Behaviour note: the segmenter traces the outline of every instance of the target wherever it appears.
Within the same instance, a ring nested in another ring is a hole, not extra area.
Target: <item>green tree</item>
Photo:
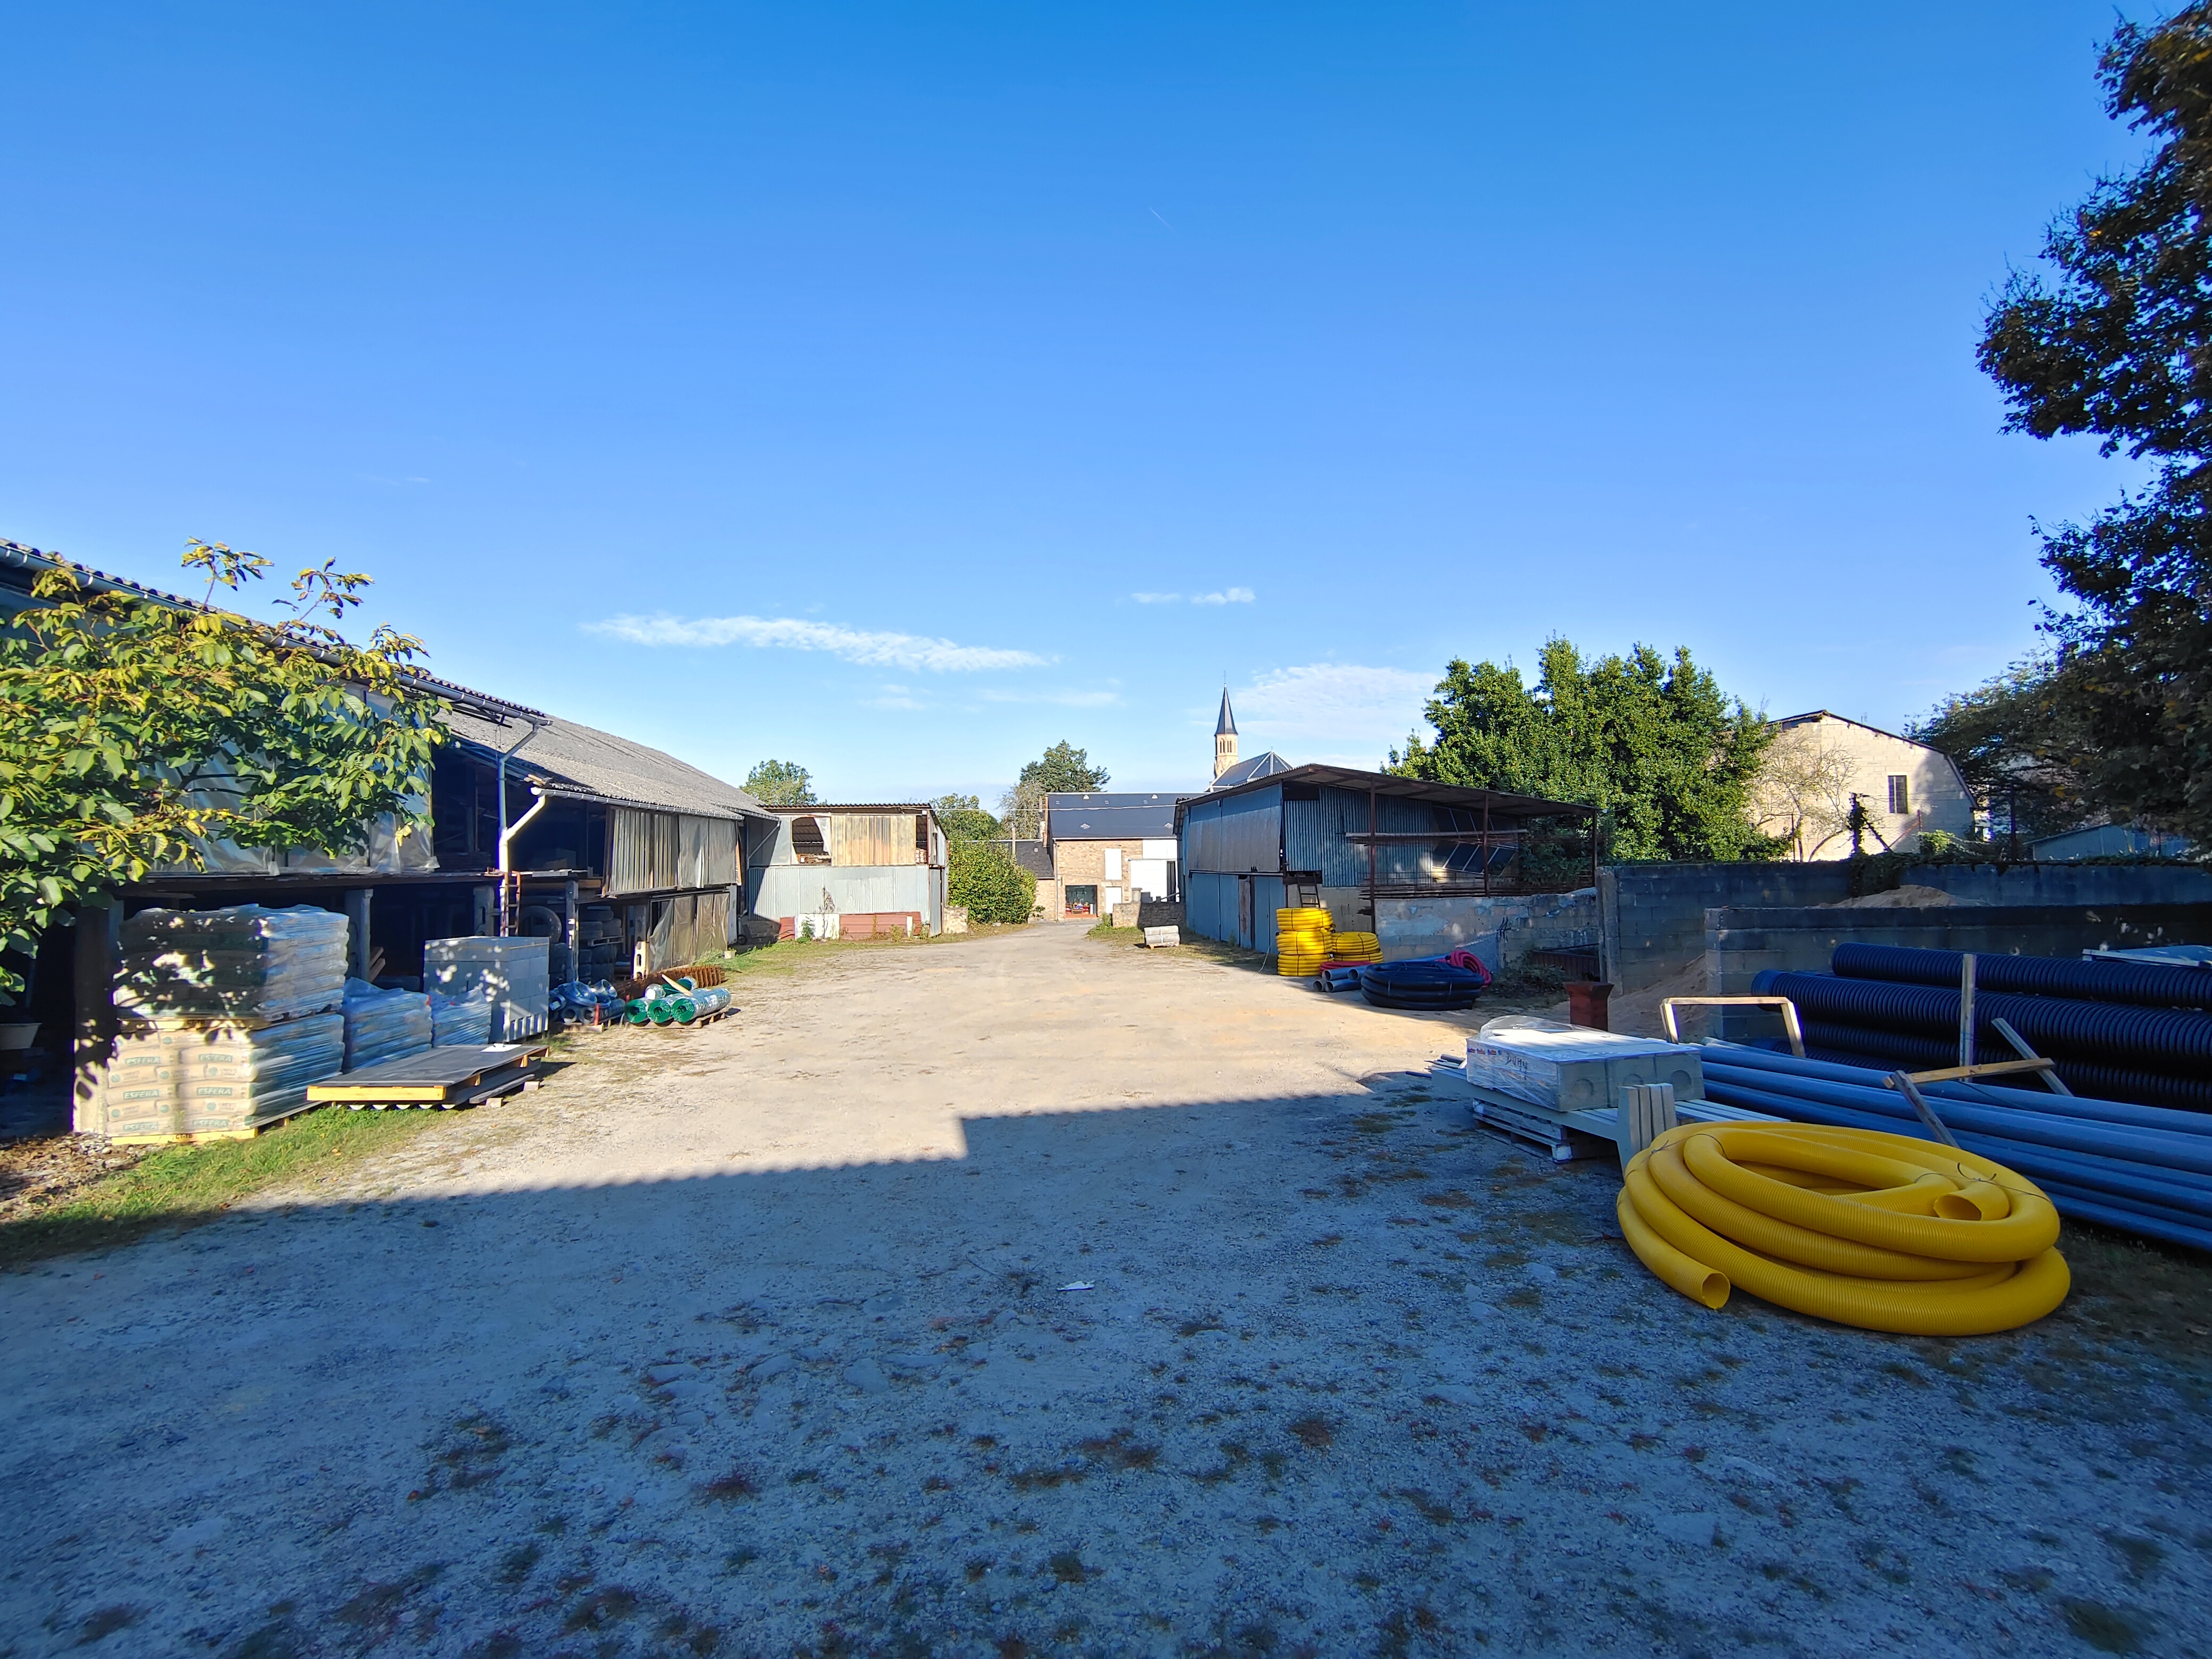
[[[2079,663],[2062,664],[2046,654],[2023,660],[1978,688],[1946,698],[1923,720],[1911,726],[1908,734],[1948,756],[1958,767],[1978,807],[1990,815],[1992,837],[2008,844],[2016,834],[2022,840],[2081,827],[2096,817],[2095,783],[2083,775],[2081,761],[2094,746],[2085,720],[2090,702],[2070,678],[2080,672]]]
[[[981,808],[978,796],[954,793],[942,795],[930,803],[949,842],[1003,839],[1006,832],[1000,821]]]
[[[1568,641],[1554,637],[1541,649],[1537,684],[1528,687],[1516,667],[1454,659],[1425,712],[1437,735],[1432,744],[1410,735],[1404,752],[1392,751],[1386,769],[1398,775],[1599,806],[1610,821],[1610,856],[1621,860],[1737,860],[1773,858],[1780,847],[1752,826],[1752,787],[1773,734],[1768,721],[1723,693],[1711,673],[1679,648],[1670,662],[1650,647],[1589,660]]]
[[[1000,817],[1022,838],[1036,838],[1046,794],[1059,793],[1084,793],[1103,789],[1110,779],[1106,768],[1091,766],[1085,751],[1063,740],[1046,750],[1039,759],[1024,765],[1018,783],[1002,797]]]
[[[770,759],[754,765],[743,785],[746,792],[764,804],[796,805],[817,805],[808,769],[794,763]]]
[[[120,888],[164,866],[203,866],[206,842],[342,853],[362,848],[370,823],[389,814],[407,834],[426,821],[430,757],[442,737],[443,700],[424,690],[410,668],[420,642],[381,626],[357,647],[336,629],[370,578],[336,570],[334,561],[300,573],[276,621],[258,621],[212,607],[186,608],[90,586],[66,566],[39,578],[32,605],[0,632],[0,947],[28,952],[43,927],[81,906],[105,907]],[[270,560],[194,539],[182,563],[207,575],[209,598],[263,577]],[[21,989],[21,980],[0,964],[0,990]]]
[[[1028,921],[1035,904],[1036,877],[1010,859],[1004,846],[986,840],[954,841],[948,848],[947,896],[950,902],[967,908],[971,921],[988,923],[1017,923]]]
[[[2046,439],[2062,434],[2095,434],[2104,450],[2153,464],[2153,480],[2083,525],[2063,524],[2043,532],[2042,562],[2077,608],[2045,616],[2060,653],[2048,690],[2070,706],[2057,728],[2074,745],[2066,757],[2094,805],[2202,839],[2212,839],[2212,6],[2194,4],[2150,27],[2120,25],[2099,65],[2109,114],[2158,140],[2154,152],[2135,171],[2101,181],[2047,233],[2042,270],[2015,273],[1990,311],[1978,357],[2008,402],[2007,428]]]

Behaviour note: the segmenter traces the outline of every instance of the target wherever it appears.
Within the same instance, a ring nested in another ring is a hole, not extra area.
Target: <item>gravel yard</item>
[[[2202,1261],[2069,1235],[2075,1297],[2031,1331],[1958,1342],[1868,1335],[1736,1300],[1711,1315],[1656,1285],[1616,1237],[1612,1168],[1547,1166],[1477,1130],[1425,1072],[1462,1025],[1383,1012],[1185,953],[1142,953],[1042,926],[988,939],[846,952],[739,985],[740,1018],[702,1031],[606,1033],[540,1093],[450,1121],[343,1182],[263,1196],[210,1226],[0,1276],[0,1385],[14,1427],[0,1455],[0,1654],[574,1655],[1700,1653],[2203,1653],[2212,1626],[2212,1279]]]

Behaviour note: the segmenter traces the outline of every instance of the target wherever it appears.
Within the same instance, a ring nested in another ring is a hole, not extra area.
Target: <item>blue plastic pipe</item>
[[[1977,991],[2014,993],[2156,1007],[2212,1010],[2212,970],[2147,964],[1999,954],[1977,954]],[[1961,982],[1962,955],[1954,951],[1845,942],[1832,952],[1832,970],[1841,977],[1956,988]]]

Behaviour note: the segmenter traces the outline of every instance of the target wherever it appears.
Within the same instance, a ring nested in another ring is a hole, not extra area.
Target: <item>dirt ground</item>
[[[1477,1130],[1425,1073],[1460,1024],[1382,1012],[1188,954],[1145,953],[1044,927],[991,939],[827,956],[787,977],[746,976],[741,1019],[693,1033],[610,1032],[537,1096],[457,1119],[341,1182],[266,1196],[201,1229],[1,1276],[0,1654],[537,1656],[1645,1653],[2199,1654],[2212,1627],[2212,1310],[2204,1263],[2081,1236],[2075,1297],[2033,1330],[1962,1342],[1869,1336],[1737,1299],[1710,1314],[1653,1282],[1616,1237],[1612,1168],[1543,1164]]]

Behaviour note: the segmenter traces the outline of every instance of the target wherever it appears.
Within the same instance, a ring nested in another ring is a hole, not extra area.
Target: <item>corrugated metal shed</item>
[[[550,715],[521,712],[501,722],[457,707],[446,721],[456,741],[489,759],[508,750],[508,779],[542,784],[548,793],[582,795],[614,805],[723,819],[771,819],[770,811],[744,791],[656,749]]]

